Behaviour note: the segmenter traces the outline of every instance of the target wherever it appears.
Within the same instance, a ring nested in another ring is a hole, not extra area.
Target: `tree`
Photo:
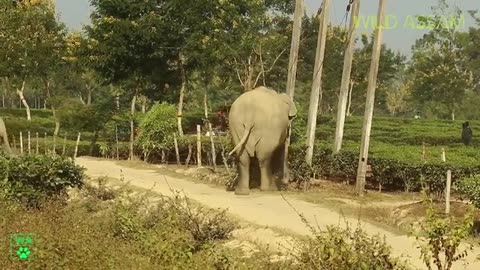
[[[416,42],[413,48],[413,52],[412,63],[409,69],[413,83],[412,94],[419,106],[423,107],[425,113],[428,109],[435,115],[443,117],[450,115],[451,119],[455,121],[455,114],[459,107],[463,103],[466,93],[473,88],[473,76],[467,65],[467,60],[462,47],[461,36],[457,31],[457,24],[445,25],[445,15],[449,7],[444,0],[439,0],[439,5],[432,8],[434,12],[434,17],[419,17],[420,22],[427,25],[432,25],[436,27]],[[460,20],[461,12],[458,8],[454,8],[454,18],[458,21]],[[446,108],[447,112],[442,112],[442,108]]]
[[[91,0],[94,11],[91,16],[92,25],[85,28],[92,43],[90,50],[91,58],[91,66],[105,78],[107,83],[120,85],[126,90],[126,94],[131,98],[130,115],[130,159],[134,158],[133,148],[135,136],[134,118],[136,101],[138,96],[147,89],[149,82],[155,81],[155,88],[162,88],[171,77],[163,77],[164,74],[169,73],[178,57],[178,53],[170,49],[173,38],[166,28],[161,26],[166,24],[164,14],[166,1],[157,0],[139,1]],[[162,78],[154,81],[153,77]]]
[[[405,80],[402,81],[398,80],[386,90],[386,104],[388,111],[393,115],[391,116],[396,116],[397,113],[401,113],[405,111],[408,107],[408,103],[411,93],[411,87],[412,87],[410,82]]]
[[[331,113],[336,112],[338,100],[338,92],[342,75],[344,50],[347,44],[346,29],[341,26],[330,26],[327,35],[326,48],[322,81],[323,90],[322,102],[319,113]],[[312,82],[312,78],[309,74],[313,73],[315,54],[316,39],[318,35],[318,21],[313,17],[304,17],[299,59],[298,74],[298,90],[296,93],[296,101],[303,106],[308,106],[310,89],[309,88]],[[363,34],[359,43],[360,47],[355,50],[353,60],[351,79],[354,83],[351,108],[352,113],[357,113],[364,109],[366,94],[368,69],[370,65],[370,57],[372,49],[373,37]],[[406,57],[394,51],[383,44],[381,52],[379,73],[378,76],[378,89],[376,93],[376,100],[381,104],[377,104],[375,110],[378,112],[388,112],[386,106],[386,91],[391,80],[397,79],[398,75],[405,67]]]
[[[50,0],[28,1],[17,2],[13,1],[2,0],[1,4],[4,8],[0,16],[2,23],[0,30],[0,35],[4,37],[2,49],[0,49],[0,72],[2,76],[7,78],[11,81],[27,112],[27,119],[31,120],[29,103],[26,100],[24,93],[26,82],[30,80],[38,79],[45,80],[56,66],[60,62],[64,45],[62,41],[65,33],[65,29],[64,25],[58,22],[55,16],[54,4]]]

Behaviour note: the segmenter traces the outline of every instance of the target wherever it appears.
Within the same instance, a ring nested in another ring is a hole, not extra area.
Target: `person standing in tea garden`
[[[469,123],[467,120],[466,122],[462,124],[462,139],[463,143],[467,146],[471,145],[473,134],[473,133],[469,125]]]

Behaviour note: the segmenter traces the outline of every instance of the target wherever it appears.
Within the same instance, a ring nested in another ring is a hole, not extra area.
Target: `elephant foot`
[[[250,194],[250,190],[245,188],[238,188],[236,189],[235,190],[235,195],[248,195]]]

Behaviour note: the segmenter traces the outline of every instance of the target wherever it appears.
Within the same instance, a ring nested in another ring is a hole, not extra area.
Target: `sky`
[[[439,0],[386,0],[386,13],[392,21],[397,20],[397,27],[392,27],[392,29],[385,29],[383,42],[393,49],[407,55],[411,55],[411,47],[417,39],[427,32],[427,30],[412,29],[409,23],[405,28],[406,21],[416,15],[427,15],[432,14],[431,6],[435,5]],[[89,5],[89,0],[56,0],[56,7],[61,19],[66,23],[67,27],[73,30],[80,30],[83,24],[89,24],[89,16],[91,9]],[[474,25],[474,21],[466,11],[480,8],[480,4],[479,0],[447,0],[448,3],[457,5],[463,11],[465,11],[465,25],[463,30],[467,31],[469,27]],[[349,0],[332,0],[332,4],[330,14],[330,21],[334,24],[345,24],[344,18],[346,5]],[[360,15],[366,19],[370,16],[376,16],[379,0],[362,0],[360,8]],[[322,1],[320,0],[305,0],[307,12],[310,15],[316,13]],[[373,31],[371,27],[366,28],[361,24],[358,29],[359,35],[362,31],[368,33]]]

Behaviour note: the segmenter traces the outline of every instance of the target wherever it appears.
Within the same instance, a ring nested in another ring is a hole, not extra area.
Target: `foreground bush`
[[[434,207],[433,201],[425,196],[424,204],[427,206],[426,215],[426,220],[420,224],[420,229],[411,233],[416,237],[421,253],[421,258],[428,269],[433,269],[434,265],[439,270],[459,269],[454,267],[460,267],[461,260],[465,258],[473,246],[465,245],[467,238],[471,235],[474,222],[474,207],[470,208],[463,218],[456,218],[438,211]]]
[[[300,244],[300,252],[297,257],[299,262],[299,269],[327,269],[358,270],[398,270],[409,269],[405,262],[399,260],[391,255],[391,249],[383,238],[379,236],[370,237],[359,227],[354,230],[348,225],[345,229],[332,226],[323,231],[311,227],[313,235],[307,242]]]
[[[184,198],[177,196],[170,198],[161,198],[156,204],[146,198],[130,196],[128,190],[114,191],[102,185],[98,188],[88,186],[71,199],[68,205],[54,201],[50,202],[41,210],[24,211],[22,206],[0,198],[0,214],[3,220],[2,232],[32,232],[37,234],[37,242],[32,252],[36,260],[23,262],[8,259],[8,256],[0,256],[0,264],[3,269],[24,269],[27,264],[29,269],[182,269],[286,269],[272,263],[268,263],[260,257],[242,258],[238,252],[221,246],[221,241],[228,238],[234,226],[221,212],[202,210],[193,206]],[[8,245],[0,245],[0,254],[9,254]]]
[[[70,160],[57,156],[41,156],[29,155],[13,157],[7,157],[0,154],[0,160],[1,178],[0,187],[3,196],[21,202],[30,207],[38,207],[41,202],[49,198],[66,195],[67,188],[74,187],[82,187],[84,178],[83,169],[76,165]]]
[[[0,256],[0,265],[6,269],[24,269],[26,264],[32,269],[199,269],[270,269],[274,270],[287,269],[298,270],[303,269],[343,269],[348,270],[369,269],[406,269],[401,262],[391,256],[390,248],[378,237],[369,237],[361,230],[341,229],[330,227],[325,231],[313,230],[313,236],[306,240],[299,240],[298,245],[293,246],[291,256],[272,263],[270,254],[255,251],[247,256],[242,251],[228,248],[222,245],[223,241],[228,239],[236,225],[227,218],[225,212],[201,208],[194,205],[188,199],[177,194],[171,198],[155,197],[155,203],[152,197],[132,195],[127,186],[115,190],[107,187],[102,180],[97,187],[88,184],[80,191],[76,191],[67,205],[62,201],[49,201],[43,208],[24,211],[24,206],[4,199],[0,197],[0,212],[3,232],[32,232],[37,234],[37,241],[31,251],[36,260],[24,262],[9,260],[7,256]],[[0,245],[0,254],[8,254],[8,245]]]

